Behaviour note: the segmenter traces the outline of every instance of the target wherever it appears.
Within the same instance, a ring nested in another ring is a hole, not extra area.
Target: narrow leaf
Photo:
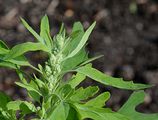
[[[89,37],[89,36],[93,29],[96,23],[95,21],[87,30],[83,36],[80,42],[76,48],[64,59],[67,59],[73,57],[75,55],[83,48],[87,41]]]
[[[40,42],[44,44],[44,40],[37,34],[27,22],[22,18],[21,19],[21,20],[23,24],[32,35]]]
[[[6,106],[9,101],[11,101],[10,97],[8,96],[4,93],[0,92],[0,112],[1,110],[1,109],[5,111],[6,110],[7,110]]]
[[[8,49],[8,47],[1,39],[0,41],[0,48],[3,48]]]
[[[17,69],[16,65],[10,62],[2,61],[0,61],[0,67],[5,67],[15,69]]]
[[[34,51],[43,50],[41,51],[49,52],[48,48],[42,44],[40,43],[27,42],[25,43],[19,44],[13,47],[10,51],[5,57],[4,59],[6,60],[7,59],[12,59],[16,57],[20,56],[27,52]]]
[[[79,65],[81,66],[85,65],[93,61],[102,57],[104,56],[102,55],[100,55],[89,59],[85,61],[81,64]]]
[[[50,34],[49,20],[48,19],[47,15],[46,15],[42,18],[41,22],[40,31],[40,35],[44,40],[47,46],[51,49],[51,42],[52,42],[48,35],[49,34]]]
[[[0,55],[3,55],[8,53],[10,51],[8,49],[2,48],[0,46]]]
[[[40,95],[42,94],[37,90],[28,84],[24,84],[19,82],[15,82],[17,85],[28,90],[29,91],[33,91],[39,94]]]

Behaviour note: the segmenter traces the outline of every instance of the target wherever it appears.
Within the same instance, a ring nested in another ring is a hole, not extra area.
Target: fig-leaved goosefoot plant
[[[25,20],[21,18],[23,24],[37,40],[36,42],[28,42],[16,45],[10,49],[1,39],[0,42],[0,66],[15,69],[21,81],[15,84],[27,90],[28,96],[31,100],[29,101],[16,100],[14,101],[8,96],[0,91],[0,120],[25,120],[28,115],[32,116],[32,120],[82,120],[88,118],[95,120],[158,120],[158,114],[146,114],[138,112],[135,109],[136,106],[143,102],[145,95],[143,89],[151,87],[151,85],[140,84],[138,83],[134,83],[131,81],[125,81],[121,78],[115,78],[105,74],[92,67],[91,62],[96,59],[100,58],[102,56],[97,56],[93,58],[89,58],[85,48],[90,34],[95,26],[96,22],[94,22],[85,32],[82,25],[80,22],[75,22],[73,26],[72,30],[69,36],[67,35],[63,25],[61,27],[59,33],[52,38],[50,34],[50,29],[48,17],[45,15],[41,21],[40,30],[40,34],[36,33],[29,25]],[[107,107],[105,103],[110,98],[110,94],[108,91],[99,94],[99,88],[96,86],[90,86],[85,88],[77,86],[88,77],[104,85],[122,89],[130,90],[134,91],[126,103],[117,111],[112,111],[112,109]],[[39,51],[39,50],[44,52],[48,55],[48,60],[46,61],[44,66],[38,64],[38,67],[35,67],[29,63],[24,54],[31,51]],[[35,70],[39,73],[40,77],[38,77],[33,72],[30,76],[20,68],[23,66],[28,66]],[[72,76],[65,80],[64,75],[70,72]]]

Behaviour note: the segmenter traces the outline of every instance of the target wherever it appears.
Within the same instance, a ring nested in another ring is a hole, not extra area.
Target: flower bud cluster
[[[57,83],[58,81],[58,75],[60,74],[61,70],[61,62],[63,58],[62,52],[61,54],[60,52],[62,49],[64,45],[64,39],[61,35],[57,35],[55,38],[55,42],[56,44],[53,49],[52,52],[51,56],[50,57],[48,62],[46,62],[45,68],[45,72],[48,80],[50,83],[50,89],[53,89]]]

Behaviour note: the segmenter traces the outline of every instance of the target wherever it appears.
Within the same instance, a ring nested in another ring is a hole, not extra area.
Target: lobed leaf
[[[134,81],[123,81],[123,79],[121,78],[115,78],[105,74],[99,71],[98,70],[91,67],[84,66],[82,67],[81,67],[77,69],[76,70],[76,71],[85,75],[92,79],[105,85],[112,86],[118,88],[132,90],[136,90],[143,89],[151,87],[151,85],[140,84],[134,83],[132,82]]]
[[[158,118],[158,113],[150,114],[141,113],[135,110],[137,105],[138,105],[144,101],[145,95],[144,91],[136,91],[138,92],[134,92],[130,97],[126,103],[122,106],[118,112],[124,115],[125,115],[131,119],[129,120],[136,120],[134,119],[139,120],[157,120]]]
[[[75,105],[77,110],[79,113],[81,117],[80,119],[83,120],[83,119],[88,118],[95,120],[129,120],[131,119],[127,119],[129,118],[125,116],[116,112],[111,111],[110,109],[104,108],[95,108],[95,106],[91,107],[93,106],[86,106],[79,104],[73,104]]]
[[[82,88],[77,89],[74,94],[70,97],[71,100],[77,102],[81,102],[82,100],[86,100],[91,97],[92,97],[98,92],[99,88],[96,86],[90,86],[86,88],[85,89],[81,87]]]
[[[78,73],[69,81],[68,80],[68,84],[70,84],[72,88],[76,88],[76,86],[80,84],[86,77],[84,74]]]
[[[7,109],[10,110],[15,110],[13,111],[21,110],[23,114],[26,114],[31,113],[36,111],[36,109],[34,105],[33,104],[26,101],[16,100],[18,101],[12,101],[7,104]]]
[[[104,107],[105,103],[110,97],[110,93],[109,92],[105,92],[92,99],[85,103],[86,106],[94,106],[98,108],[100,108]]]

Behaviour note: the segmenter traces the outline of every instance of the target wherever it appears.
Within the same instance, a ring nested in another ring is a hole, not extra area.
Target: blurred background
[[[11,47],[16,44],[28,41],[34,41],[34,39],[30,33],[25,29],[21,23],[19,18],[22,17],[37,31],[39,31],[39,23],[42,16],[46,14],[49,16],[51,27],[51,36],[55,35],[58,31],[62,21],[64,22],[68,32],[70,32],[73,24],[76,21],[80,21],[83,23],[85,30],[93,21],[97,21],[97,24],[92,34],[88,45],[88,49],[90,52],[90,56],[93,56],[101,54],[105,55],[100,59],[94,62],[94,67],[102,71],[107,74],[111,75],[115,77],[122,77],[127,80],[131,80],[142,83],[155,84],[153,88],[146,90],[147,95],[145,101],[142,105],[138,106],[138,109],[143,112],[158,112],[158,0],[0,0],[0,39],[3,40]],[[26,91],[14,85],[14,82],[19,80],[17,76],[13,70],[6,69],[0,68],[0,91],[4,91],[14,99],[26,99]],[[112,94],[111,98],[107,104],[109,106],[116,110],[126,101],[129,96],[131,92],[103,86],[90,80],[85,81],[87,82],[82,83],[83,87],[91,84],[94,85],[99,85],[102,91],[110,90],[111,94]],[[32,53],[27,54],[33,65],[38,62],[42,63],[46,56],[41,53],[34,54]],[[26,69],[27,73],[32,71],[27,68]]]

